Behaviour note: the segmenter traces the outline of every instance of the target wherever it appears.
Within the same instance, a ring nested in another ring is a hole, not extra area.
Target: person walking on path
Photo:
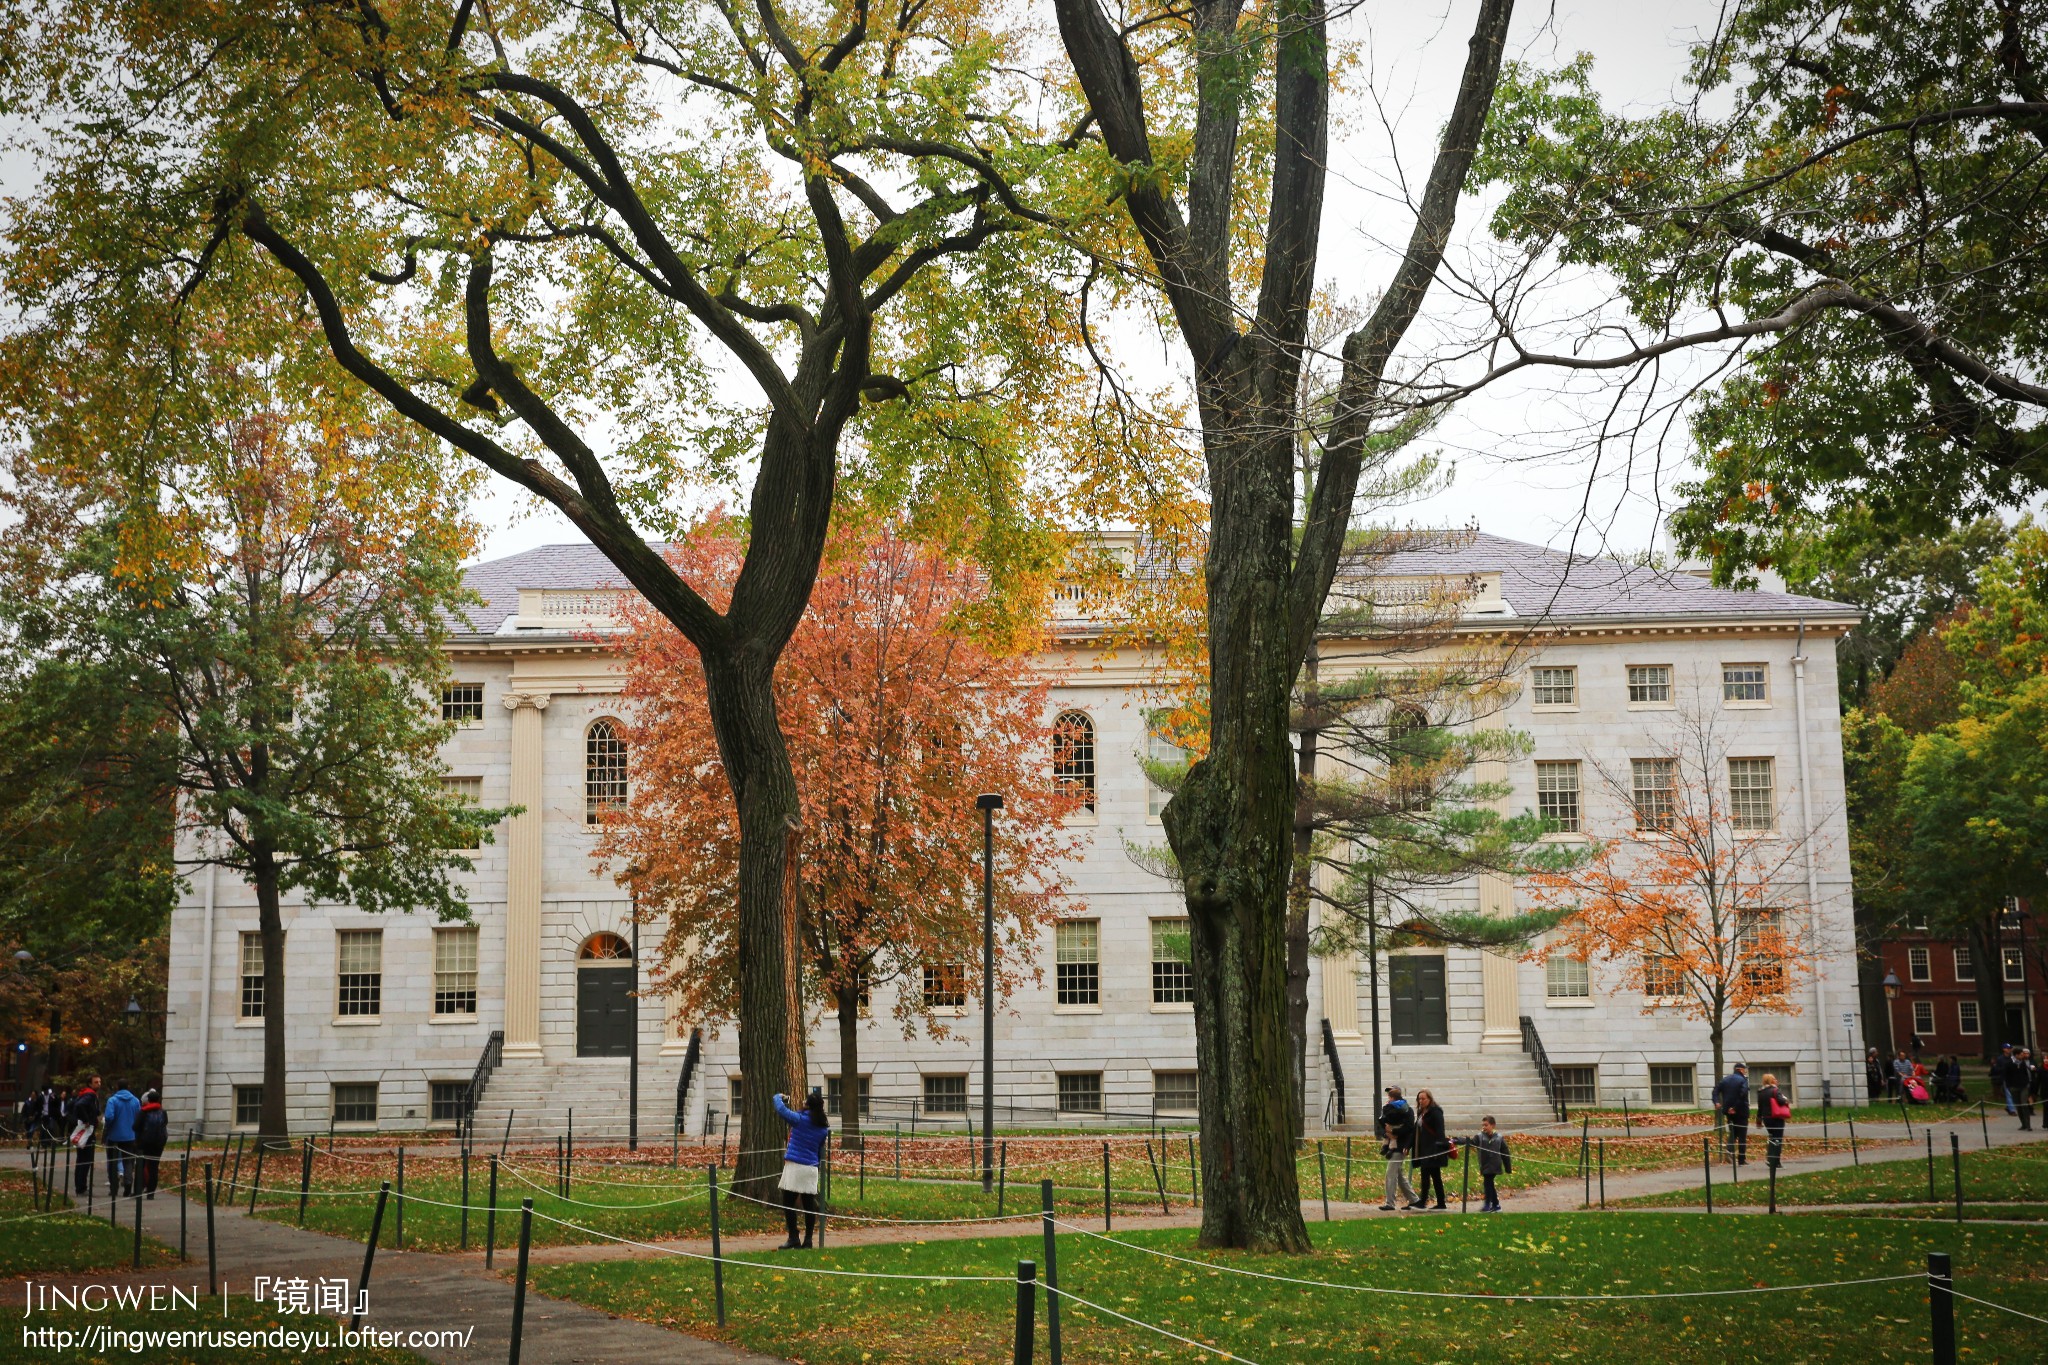
[[[1785,1127],[1791,1115],[1791,1105],[1779,1088],[1774,1074],[1766,1073],[1762,1079],[1762,1085],[1758,1093],[1758,1111],[1767,1134],[1767,1164],[1774,1169],[1780,1164]]]
[[[112,1093],[105,1102],[103,1132],[109,1181],[109,1197],[126,1197],[134,1192],[134,1150],[136,1139],[135,1122],[140,1110],[140,1102],[123,1081],[117,1079]]]
[[[92,1178],[95,1149],[94,1143],[100,1112],[97,1090],[100,1078],[94,1075],[73,1094],[66,1112],[70,1127],[67,1137],[76,1150],[73,1170],[75,1195],[83,1196],[88,1193]]]
[[[1867,1049],[1865,1063],[1866,1083],[1869,1101],[1876,1102],[1883,1098],[1886,1088],[1884,1067],[1878,1050],[1874,1046]]]
[[[1725,1122],[1724,1145],[1727,1156],[1736,1164],[1746,1164],[1746,1145],[1750,1111],[1749,1089],[1746,1064],[1738,1062],[1717,1085],[1714,1092],[1715,1109]]]
[[[144,1193],[146,1198],[153,1199],[158,1187],[161,1156],[168,1142],[168,1120],[157,1090],[152,1087],[143,1094],[136,1124],[136,1147],[139,1167],[135,1180],[135,1189]]]
[[[2008,1101],[2008,1111],[2018,1118],[2020,1131],[2031,1131],[2034,1099],[2033,1092],[2034,1075],[2028,1050],[2021,1047],[2005,1054],[2003,1081]]]
[[[804,1112],[788,1108],[780,1092],[772,1097],[776,1111],[790,1129],[780,1186],[788,1238],[780,1249],[811,1248],[819,1209],[818,1197],[821,1155],[830,1133],[821,1089],[813,1088],[807,1098]],[[797,1235],[797,1208],[800,1199],[804,1212],[804,1230],[800,1244]]]
[[[1411,1204],[1417,1200],[1407,1176],[1407,1164],[1414,1145],[1415,1124],[1413,1111],[1402,1096],[1401,1086],[1390,1086],[1386,1088],[1386,1102],[1379,1112],[1377,1124],[1381,1140],[1381,1151],[1387,1162],[1385,1201],[1380,1207],[1383,1212],[1397,1209],[1397,1194]]]
[[[1500,1199],[1496,1184],[1497,1176],[1512,1172],[1512,1158],[1506,1137],[1497,1131],[1495,1117],[1488,1115],[1482,1118],[1482,1131],[1467,1141],[1477,1151],[1483,1190],[1482,1212],[1502,1212]]]
[[[1442,1172],[1449,1159],[1451,1144],[1448,1137],[1444,1112],[1427,1089],[1418,1090],[1416,1105],[1416,1163],[1419,1174],[1419,1194],[1411,1209],[1431,1207],[1440,1211],[1448,1206]],[[1433,1185],[1437,1199],[1432,1207],[1427,1201]]]

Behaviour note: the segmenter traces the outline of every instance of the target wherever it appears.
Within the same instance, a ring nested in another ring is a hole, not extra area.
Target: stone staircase
[[[548,1140],[573,1128],[579,1146],[586,1141],[624,1144],[629,1129],[629,1062],[623,1058],[567,1058],[556,1062],[514,1057],[505,1059],[490,1075],[473,1120],[477,1142],[495,1144],[509,1132],[512,1142]],[[639,1070],[639,1137],[642,1144],[667,1144],[675,1113],[676,1089],[684,1058],[658,1055],[643,1056]],[[703,1123],[705,1079],[700,1065],[686,1102],[685,1133],[697,1132]]]
[[[1475,1052],[1447,1047],[1383,1049],[1381,1085],[1400,1085],[1411,1103],[1418,1089],[1427,1088],[1444,1110],[1453,1133],[1477,1132],[1482,1115],[1492,1114],[1502,1129],[1512,1131],[1533,1128],[1556,1121],[1534,1060],[1522,1051]],[[1370,1132],[1381,1097],[1373,1092],[1372,1063],[1368,1041],[1338,1041],[1337,1048],[1345,1083],[1346,1121],[1330,1127],[1336,1132]],[[1321,1058],[1326,1090],[1329,1083],[1328,1058]]]

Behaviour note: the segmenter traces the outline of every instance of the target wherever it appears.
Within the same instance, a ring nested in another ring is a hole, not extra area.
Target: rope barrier
[[[1015,1284],[1015,1276],[991,1276],[853,1271],[801,1265],[793,1262],[745,1260],[688,1251],[604,1233],[567,1220],[557,1219],[535,1210],[535,1218],[586,1233],[603,1240],[680,1258],[767,1270],[849,1278],[951,1283],[955,1282]]]
[[[2002,1304],[1972,1296],[1958,1289],[1951,1287],[1949,1291],[1955,1298],[1964,1300],[2036,1322],[2048,1325],[2048,1317],[2042,1317],[2021,1311]]]
[[[1256,1361],[1237,1352],[1227,1350],[1180,1335],[1169,1330],[1095,1303],[1065,1289],[1043,1284],[1046,1291],[1088,1309],[1148,1330],[1224,1359],[1243,1361],[1247,1365],[1259,1365]]]
[[[843,1212],[836,1208],[829,1211],[831,1220],[918,1226],[947,1226],[1035,1220],[1040,1216],[1036,1210],[1022,1210],[1016,1215],[998,1215],[945,1219],[914,1219],[859,1215]],[[764,1207],[781,1210],[788,1206],[777,1202],[764,1200],[729,1189],[724,1192],[728,1198],[738,1199]]]

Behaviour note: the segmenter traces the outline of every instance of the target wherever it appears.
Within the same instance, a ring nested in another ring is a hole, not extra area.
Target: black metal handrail
[[[702,1034],[700,1028],[693,1027],[689,1040],[675,1095],[674,1130],[679,1133],[683,1129],[688,1095],[701,1059]]]
[[[1326,1017],[1321,1020],[1323,1047],[1330,1066],[1334,1088],[1335,1115],[1337,1124],[1345,1123],[1346,1111],[1345,1081],[1331,1022]]]
[[[1561,1123],[1568,1118],[1566,1105],[1561,1083],[1548,1057],[1531,1016],[1520,1016],[1523,1051],[1531,1055],[1552,1108]]]
[[[473,1139],[475,1114],[492,1073],[502,1062],[504,1035],[502,1031],[494,1030],[490,1034],[465,1092],[462,1131],[465,1142]]]

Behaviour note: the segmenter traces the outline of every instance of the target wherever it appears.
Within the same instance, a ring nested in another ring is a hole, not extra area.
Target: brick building
[[[1976,961],[1968,940],[1909,929],[1879,947],[1879,970],[1884,979],[1890,1034],[1896,1048],[1909,1050],[1917,1037],[1924,1055],[1969,1058],[1981,1056],[1988,1038],[1992,1049],[2008,1042],[2041,1050],[2041,1026],[2048,1021],[2048,942],[2023,901],[2019,917],[2010,916],[2000,942],[2000,962],[1994,965],[2003,983],[2003,1018],[1986,1019],[1979,999],[1977,973],[1987,968]]]

